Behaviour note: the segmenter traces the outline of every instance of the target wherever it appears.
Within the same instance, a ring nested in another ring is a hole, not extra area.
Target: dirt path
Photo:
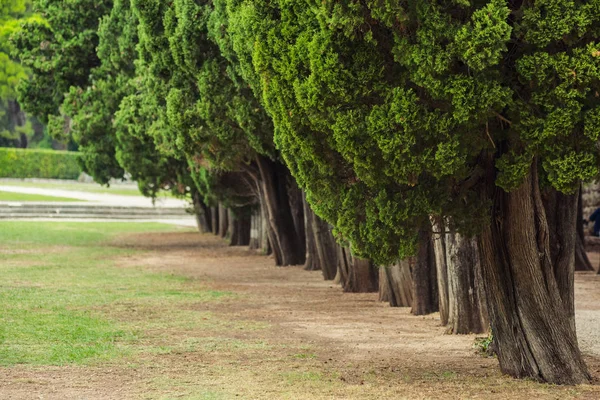
[[[124,268],[142,265],[153,270],[187,276],[205,282],[212,289],[234,292],[236,297],[228,301],[196,304],[190,308],[218,321],[229,321],[226,329],[216,331],[197,327],[148,333],[148,340],[175,343],[201,343],[201,347],[162,354],[144,354],[126,365],[117,362],[83,367],[55,367],[51,368],[17,367],[1,371],[0,383],[2,398],[149,399],[185,398],[196,399],[242,398],[255,399],[403,398],[486,399],[577,398],[600,399],[600,386],[558,387],[511,379],[500,374],[496,359],[482,357],[473,350],[474,335],[446,335],[437,315],[418,317],[410,315],[408,309],[392,308],[377,301],[377,294],[344,294],[335,283],[323,281],[320,272],[307,272],[297,267],[275,268],[271,259],[242,248],[230,248],[214,236],[189,233],[130,235],[120,239],[119,246],[143,249],[148,251],[121,259],[119,263]],[[581,346],[595,381],[600,377],[600,352],[598,335],[600,308],[600,278],[585,273],[576,277],[576,292]]]

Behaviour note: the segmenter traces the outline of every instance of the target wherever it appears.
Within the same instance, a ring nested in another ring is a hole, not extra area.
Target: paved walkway
[[[154,205],[151,199],[141,196],[118,195],[99,193],[94,193],[72,190],[53,189],[47,188],[24,187],[0,185],[0,191],[29,194],[34,194],[47,196],[72,198],[105,205],[129,207],[172,207],[176,208],[179,207],[183,208],[189,205],[185,200],[173,198],[168,198],[162,197],[156,200]]]

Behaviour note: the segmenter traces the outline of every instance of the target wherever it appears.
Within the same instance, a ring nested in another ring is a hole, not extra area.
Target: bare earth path
[[[189,233],[153,233],[122,237],[116,244],[148,251],[119,259],[121,268],[139,266],[198,279],[212,289],[234,292],[235,296],[225,301],[191,305],[185,312],[203,313],[208,323],[192,326],[160,328],[145,333],[144,340],[165,345],[165,351],[139,355],[135,358],[86,366],[48,367],[16,367],[0,369],[0,397],[4,399],[219,399],[223,398],[266,399],[376,399],[427,398],[460,399],[467,398],[496,399],[573,398],[600,399],[600,386],[559,387],[511,379],[500,374],[496,359],[482,357],[473,350],[474,335],[445,335],[436,315],[421,317],[410,316],[408,309],[395,309],[377,301],[377,294],[344,294],[335,283],[323,281],[320,272],[307,272],[298,267],[275,268],[271,259],[242,248],[230,248],[214,236]],[[585,274],[576,277],[578,320],[582,348],[596,384],[600,377],[600,351],[598,333],[600,326],[600,276]],[[121,311],[114,318],[145,319],[140,310]]]

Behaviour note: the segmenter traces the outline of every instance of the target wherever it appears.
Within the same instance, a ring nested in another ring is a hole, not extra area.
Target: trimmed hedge
[[[79,152],[60,151],[43,149],[0,148],[0,177],[15,178],[33,178],[56,179],[77,179],[82,171],[78,162]]]

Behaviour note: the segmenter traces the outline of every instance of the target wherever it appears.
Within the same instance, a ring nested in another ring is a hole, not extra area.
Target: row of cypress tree
[[[342,1],[285,0],[102,0],[35,0],[36,9],[44,19],[29,22],[12,38],[19,58],[32,75],[18,87],[23,107],[42,118],[56,136],[71,135],[79,144],[85,169],[101,184],[129,172],[148,197],[166,189],[192,197],[201,229],[232,236],[232,243],[258,247],[273,253],[277,265],[305,264],[308,269],[321,269],[325,279],[338,279],[346,291],[380,291],[381,298],[399,306],[411,305],[415,315],[438,311],[454,333],[485,331],[490,324],[501,369],[509,375],[565,384],[586,383],[590,378],[577,344],[574,317],[574,256],[582,253],[577,233],[579,187],[599,175],[600,97],[600,0],[503,1],[499,0],[358,0]]]

